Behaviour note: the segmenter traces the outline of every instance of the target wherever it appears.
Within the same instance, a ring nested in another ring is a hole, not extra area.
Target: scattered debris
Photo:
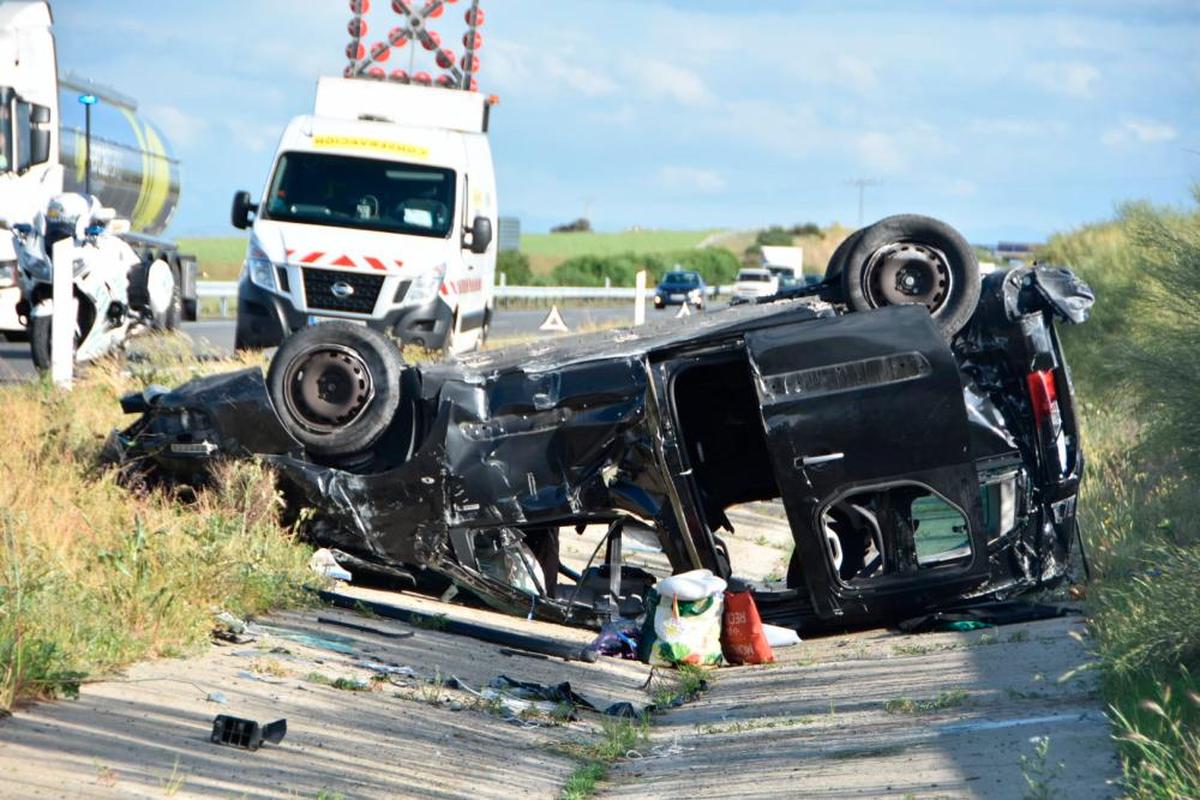
[[[782,648],[797,645],[803,641],[795,630],[776,625],[768,624],[763,624],[763,631],[766,637],[768,644],[773,648]]]
[[[437,619],[437,630],[450,634],[466,636],[490,643],[560,658],[570,661],[596,662],[597,654],[576,644],[533,635],[515,633],[510,631],[418,612],[383,603],[363,600],[334,592],[323,591],[318,594],[324,601],[343,608],[365,607],[378,616],[399,620],[422,627],[431,627]]]
[[[286,718],[262,725],[255,721],[238,718],[226,715],[218,715],[214,720],[210,740],[214,743],[250,750],[257,750],[265,742],[279,744],[287,733]]]
[[[352,574],[338,564],[332,552],[326,548],[319,548],[313,554],[309,563],[310,570],[319,575],[348,583],[352,581]]]
[[[221,692],[215,691],[210,693],[206,697],[206,701],[218,704],[228,704],[228,698]]]
[[[303,645],[348,655],[354,653],[355,640],[343,636],[331,635],[320,635],[267,625],[260,625],[256,628],[273,637],[295,642]]]
[[[381,629],[328,617],[317,616],[317,623],[333,625],[361,632],[379,636],[391,639],[404,639],[414,637],[415,633],[411,631],[398,632],[392,631],[386,631]]]

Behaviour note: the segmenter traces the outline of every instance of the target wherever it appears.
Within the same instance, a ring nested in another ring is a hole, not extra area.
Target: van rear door
[[[924,308],[905,305],[747,333],[746,340],[773,466],[796,542],[795,556],[817,612],[824,618],[849,617],[927,603],[933,595],[957,594],[987,578],[988,562],[976,468],[969,455],[968,424],[957,364]],[[937,554],[935,538],[960,536],[961,540]],[[802,588],[792,569],[795,588]]]

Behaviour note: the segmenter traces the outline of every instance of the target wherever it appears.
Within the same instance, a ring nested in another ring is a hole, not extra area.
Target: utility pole
[[[865,188],[881,185],[881,181],[875,179],[861,178],[846,181],[847,185],[858,187],[858,226],[862,227],[864,220],[864,200]]]

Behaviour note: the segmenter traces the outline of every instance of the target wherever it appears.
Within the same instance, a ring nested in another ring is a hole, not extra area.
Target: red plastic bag
[[[768,642],[763,629],[763,625],[751,592],[745,592],[726,592],[724,610],[721,641],[724,657],[731,664],[755,664],[770,663],[774,661],[773,651]]]

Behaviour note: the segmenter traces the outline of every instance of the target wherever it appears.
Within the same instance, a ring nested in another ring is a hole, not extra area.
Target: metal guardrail
[[[496,285],[494,289],[494,296],[498,299],[544,299],[548,300],[571,299],[604,300],[633,300],[636,296],[636,287],[569,287]],[[197,295],[201,298],[215,298],[227,300],[237,295],[237,281],[198,281],[197,286]],[[728,295],[732,287],[707,287],[707,294],[711,297],[720,294]]]

